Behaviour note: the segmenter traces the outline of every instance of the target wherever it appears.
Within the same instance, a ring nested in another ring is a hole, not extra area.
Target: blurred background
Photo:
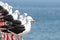
[[[32,23],[32,27],[30,32],[24,36],[23,37],[24,40],[60,40],[60,0],[0,0],[1,1],[5,3],[7,2],[9,5],[13,6],[13,13],[16,9],[19,10],[21,14],[26,13],[24,12],[28,13],[28,15],[32,16],[36,21],[33,25]]]

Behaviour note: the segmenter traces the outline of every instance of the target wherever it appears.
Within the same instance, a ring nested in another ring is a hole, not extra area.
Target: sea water
[[[36,20],[35,23],[32,23],[31,30],[29,33],[24,36],[23,37],[24,40],[60,40],[60,7],[55,5],[52,6],[50,3],[50,7],[48,4],[47,7],[44,3],[44,5],[41,4],[40,6],[38,5],[39,6],[35,5],[30,4],[29,6],[29,3],[24,4],[26,3],[24,2],[17,1],[13,0],[15,1],[11,0],[2,0],[0,1],[6,2],[11,5],[13,6],[13,10],[14,12],[17,8],[19,10],[22,15],[25,11],[26,12],[29,13],[27,14],[31,16]],[[27,4],[27,5],[26,6],[26,4]],[[41,7],[41,5],[42,5],[42,6]]]

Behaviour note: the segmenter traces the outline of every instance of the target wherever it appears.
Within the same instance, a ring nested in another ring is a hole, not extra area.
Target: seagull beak
[[[36,20],[32,20],[33,24],[35,21]]]

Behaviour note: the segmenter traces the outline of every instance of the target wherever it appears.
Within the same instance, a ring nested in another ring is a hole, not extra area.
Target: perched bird
[[[12,14],[13,12],[12,7],[13,9],[13,7],[9,5],[8,8],[9,6],[9,14]]]
[[[26,23],[27,13],[22,14],[24,15],[20,15],[18,20],[22,22],[20,23],[23,25]]]
[[[1,1],[0,2],[0,6],[4,7],[5,4]]]
[[[35,20],[30,16],[27,16],[26,20],[26,24],[24,24],[25,30],[21,33],[17,34],[22,36],[28,33],[31,29],[31,22],[33,22],[34,24]]]
[[[14,19],[14,20],[18,20],[20,14],[19,10],[16,10],[12,15]]]
[[[0,1],[0,5],[10,13],[8,14],[12,14],[12,8],[14,8],[7,3],[4,3]]]
[[[9,13],[9,7],[8,3],[5,3],[4,6],[4,7]]]
[[[17,34],[20,35],[22,40],[23,40],[22,36],[23,36],[30,32],[31,28],[31,22],[33,22],[34,24],[35,20],[30,16],[26,16],[25,21],[25,24],[21,24],[24,25],[25,30],[20,33]],[[22,22],[23,20],[20,21]],[[24,22],[23,22],[23,23],[24,23]]]

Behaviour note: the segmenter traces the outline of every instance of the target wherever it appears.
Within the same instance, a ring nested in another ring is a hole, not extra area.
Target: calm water
[[[17,1],[18,2],[17,3],[16,2],[16,1],[11,0],[9,1],[5,0],[1,0],[1,1],[6,2],[13,6],[14,7],[13,10],[17,10],[16,9],[20,10],[21,14],[23,14],[25,12],[29,13],[27,14],[33,17],[36,21],[33,25],[32,23],[32,28],[30,32],[22,38],[24,38],[24,40],[60,40],[60,7],[59,6],[55,7],[57,6],[53,7],[55,6],[48,7],[44,6],[45,7],[40,7],[36,5],[38,7],[34,7],[34,5],[31,5],[31,6],[27,4],[27,5],[21,2]],[[13,3],[16,3],[17,4],[15,4]],[[20,6],[20,4],[21,4],[21,5]],[[25,5],[22,5],[23,4]],[[48,5],[47,4],[47,6],[48,6]],[[29,6],[30,6],[30,7],[29,8]]]

